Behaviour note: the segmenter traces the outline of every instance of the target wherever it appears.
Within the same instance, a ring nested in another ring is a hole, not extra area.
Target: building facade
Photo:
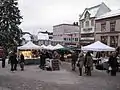
[[[95,18],[96,18],[103,14],[107,12],[108,12],[112,11],[103,3],[100,3],[102,4],[93,7],[87,8],[86,8],[82,14],[82,16],[81,14],[79,19],[80,27],[80,38],[81,36],[80,41],[81,45],[87,45],[95,41],[95,35],[94,37],[95,27]]]
[[[46,32],[48,31],[44,32],[39,32],[37,36],[38,38],[38,45],[46,45],[46,46],[50,44],[52,44],[53,34],[52,32]]]
[[[79,40],[79,28],[78,23],[73,23],[75,24],[62,24],[54,26],[53,27],[53,40],[54,44],[61,43],[63,44],[61,45],[69,46],[73,46],[77,47]]]
[[[99,41],[98,40],[112,47],[118,48],[116,47],[120,46],[120,9],[118,10],[112,11],[102,15],[96,19],[96,28],[95,37],[95,41]]]

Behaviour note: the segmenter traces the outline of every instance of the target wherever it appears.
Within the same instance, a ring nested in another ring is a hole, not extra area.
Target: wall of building
[[[113,36],[118,36],[118,45],[116,46],[120,46],[120,17],[112,17],[110,18],[99,20],[96,21],[96,27],[95,34],[96,32],[95,37],[95,41],[99,41],[97,40],[101,41],[101,36],[106,36],[107,38],[107,45],[110,45],[110,37]],[[110,28],[110,22],[114,20],[115,22],[116,20],[115,31],[112,31],[111,33]],[[106,23],[106,30],[105,31],[101,31],[101,24],[104,24],[102,23]]]
[[[60,42],[60,41],[64,43],[64,45],[71,44],[75,44],[79,42],[79,26],[74,25],[70,24],[60,24],[62,25],[57,25],[53,27],[53,38],[54,44],[56,42]]]

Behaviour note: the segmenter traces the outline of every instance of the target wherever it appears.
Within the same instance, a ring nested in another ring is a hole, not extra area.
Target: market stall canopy
[[[24,45],[17,48],[17,49],[21,50],[32,49],[42,49],[40,46],[36,45],[30,41],[28,42]]]
[[[115,48],[109,46],[104,44],[99,41],[97,41],[89,45],[85,46],[81,48],[83,51],[115,51]]]
[[[47,45],[45,49],[50,50],[54,50],[54,46],[50,45],[48,45],[48,47]]]
[[[65,48],[61,45],[60,44],[56,44],[58,45],[54,46],[54,50],[61,49]]]
[[[44,44],[40,46],[41,48],[46,49],[48,47],[44,45]]]

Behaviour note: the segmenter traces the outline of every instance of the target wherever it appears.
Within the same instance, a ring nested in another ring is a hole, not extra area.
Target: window
[[[85,13],[85,19],[91,18],[90,17],[90,15],[88,11]]]
[[[91,26],[94,26],[94,20],[92,18],[91,22]]]
[[[106,36],[101,36],[101,42],[107,45],[108,37]]]
[[[83,29],[84,25],[84,22],[82,20],[81,22],[81,26]]]
[[[116,23],[117,22],[113,21],[111,22],[110,23],[110,31],[115,31],[115,27]]]
[[[118,36],[110,36],[110,46],[113,47],[117,47],[118,45]]]
[[[89,27],[89,21],[86,21],[86,25],[84,26]]]
[[[75,38],[75,41],[78,41],[78,38]]]
[[[66,41],[66,38],[63,39]]]
[[[101,24],[101,31],[106,31],[106,23],[102,23],[104,24]]]
[[[71,41],[71,38],[69,38],[69,41]]]

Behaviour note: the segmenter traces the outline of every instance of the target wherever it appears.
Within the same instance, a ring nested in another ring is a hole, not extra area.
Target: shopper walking
[[[72,52],[71,59],[72,59],[71,62],[72,70],[75,71],[76,66],[77,56],[75,52]]]
[[[84,56],[85,55],[81,52],[78,56],[78,60],[77,65],[79,69],[79,75],[82,76],[82,71],[85,59]]]
[[[15,52],[12,52],[9,58],[9,59],[11,66],[11,71],[16,71],[17,69],[17,65],[18,61],[17,60],[17,56]]]
[[[85,71],[88,76],[91,76],[91,71],[93,67],[93,60],[91,55],[90,52],[87,52],[85,59],[85,64],[84,62],[85,66],[86,71]]]

